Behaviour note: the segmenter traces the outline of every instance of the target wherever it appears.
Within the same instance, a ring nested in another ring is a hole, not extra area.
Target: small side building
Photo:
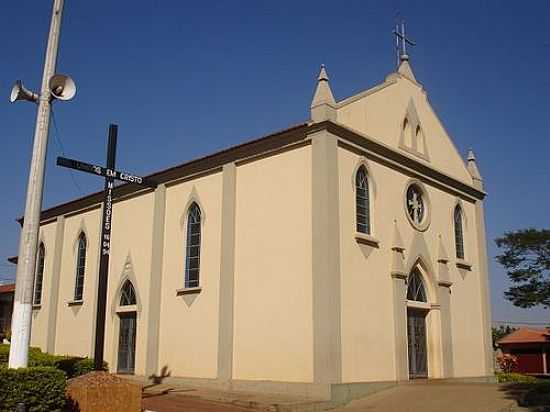
[[[13,308],[13,303],[15,287],[14,282],[9,284],[0,284],[0,344],[6,336],[11,327],[11,320]]]
[[[498,341],[498,344],[504,354],[509,354],[514,355],[517,359],[518,363],[514,371],[519,373],[543,375],[550,375],[550,328],[543,329],[525,328],[521,328],[508,335]]]

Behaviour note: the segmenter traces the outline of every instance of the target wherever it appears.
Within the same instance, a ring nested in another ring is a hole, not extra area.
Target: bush
[[[505,373],[500,372],[496,373],[497,383],[533,383],[538,382],[536,378],[532,376],[525,375],[518,373]]]
[[[41,366],[54,366],[57,357],[43,352],[38,348],[34,347],[30,347],[29,352],[28,367]],[[9,355],[10,345],[0,344],[0,364],[7,364],[9,360]]]
[[[83,375],[90,372],[94,370],[94,360],[89,358],[69,357],[58,357],[55,364],[55,367],[65,372],[68,378],[71,378]],[[103,370],[107,370],[107,364],[105,361],[103,365]]]
[[[29,350],[29,354],[28,367],[53,367],[61,370],[65,372],[68,378],[72,378],[91,372],[94,368],[94,360],[89,358],[54,355],[42,352],[39,348],[31,347]],[[9,357],[9,345],[0,345],[0,366],[7,365]],[[108,363],[104,362],[104,370],[107,370]]]
[[[19,403],[24,402],[28,412],[38,412],[61,411],[65,404],[66,377],[62,371],[51,367],[30,367],[28,368],[12,369],[0,368],[0,412],[13,412]]]

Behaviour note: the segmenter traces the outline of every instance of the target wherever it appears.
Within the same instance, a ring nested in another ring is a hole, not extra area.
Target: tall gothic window
[[[367,170],[364,166],[360,166],[356,174],[355,184],[356,194],[356,230],[361,233],[370,234],[370,220],[369,197],[369,190]]]
[[[462,215],[462,211],[461,206],[457,205],[454,210],[454,221],[455,239],[456,253],[456,257],[460,259],[464,259],[464,249],[463,228]]]
[[[33,300],[33,304],[37,305],[41,305],[42,290],[44,269],[45,263],[45,245],[41,242],[39,246],[38,251],[36,263],[36,267],[34,289]]]
[[[426,294],[421,274],[419,273],[418,269],[414,269],[409,276],[408,279],[407,300],[422,302],[427,302]]]
[[[85,274],[86,258],[86,253],[87,241],[84,232],[81,232],[78,239],[78,246],[77,255],[76,270],[75,285],[74,300],[79,301],[83,299],[84,278]]]
[[[120,306],[136,305],[136,299],[135,290],[131,281],[130,280],[126,280],[123,285],[121,289],[121,293]]]
[[[199,287],[200,256],[201,236],[201,212],[199,207],[196,203],[192,203],[188,210],[187,219],[187,233],[186,254],[185,277],[185,283],[184,285],[186,288]]]

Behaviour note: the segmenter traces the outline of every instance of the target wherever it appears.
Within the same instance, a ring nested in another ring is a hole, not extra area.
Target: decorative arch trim
[[[116,286],[116,293],[113,295],[111,303],[111,312],[113,315],[118,312],[123,311],[124,306],[120,306],[120,302],[122,289],[127,281],[131,282],[134,289],[136,304],[132,305],[135,309],[138,314],[142,311],[142,301],[139,286],[133,268],[132,259],[129,252],[128,255],[123,266],[119,280]]]
[[[180,226],[184,234],[187,230],[187,214],[189,209],[193,203],[197,204],[201,212],[201,229],[204,225],[206,220],[206,214],[205,207],[201,200],[197,190],[195,186],[193,186],[185,204],[183,209],[183,213],[180,216]]]

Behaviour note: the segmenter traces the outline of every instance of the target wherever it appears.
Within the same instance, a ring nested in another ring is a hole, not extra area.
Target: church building
[[[398,67],[381,84],[339,101],[334,99],[326,69],[321,66],[307,122],[147,176],[158,184],[156,190],[128,183],[116,187],[114,194],[104,356],[112,372],[149,376],[165,372],[186,382],[243,390],[291,393],[329,399],[340,393],[358,393],[416,378],[488,381],[493,375],[483,183],[472,151],[463,159],[429,102],[426,91],[414,74],[407,55],[402,53]],[[47,209],[41,215],[32,323],[32,345],[50,353],[93,356],[100,248],[102,191]]]

